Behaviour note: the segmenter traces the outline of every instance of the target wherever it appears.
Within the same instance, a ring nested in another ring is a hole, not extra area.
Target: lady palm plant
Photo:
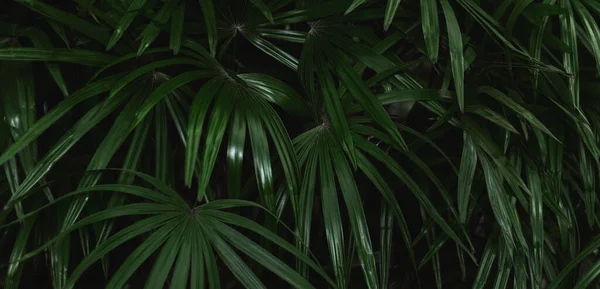
[[[597,184],[600,170],[600,102],[596,96],[600,88],[600,3],[594,0],[492,1],[457,0],[383,1],[198,0],[77,0],[69,1],[15,0],[4,3],[0,18],[0,160],[0,198],[4,207],[0,214],[0,265],[3,288],[239,288],[596,288],[600,265],[597,253],[600,248]]]

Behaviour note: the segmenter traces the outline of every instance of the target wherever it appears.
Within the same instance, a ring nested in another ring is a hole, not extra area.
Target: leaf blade
[[[453,10],[448,0],[440,0],[440,1],[445,18],[447,27],[450,50],[452,73],[459,107],[462,113],[464,111],[465,100],[464,97],[464,65],[463,46],[461,30]]]

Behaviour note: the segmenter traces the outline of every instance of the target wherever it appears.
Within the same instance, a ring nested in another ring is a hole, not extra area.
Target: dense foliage
[[[4,288],[423,288],[588,288],[598,286],[600,206],[600,131],[600,3],[596,0],[372,0],[249,0],[76,0],[70,1],[10,0],[0,3],[0,202],[0,276]]]

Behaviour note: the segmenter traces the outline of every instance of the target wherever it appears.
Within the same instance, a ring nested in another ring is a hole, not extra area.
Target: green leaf
[[[342,222],[340,213],[336,187],[332,165],[331,155],[328,148],[319,151],[319,169],[321,188],[321,197],[323,217],[330,257],[337,284],[339,288],[345,288],[347,273],[344,266],[346,258],[344,252],[344,236]]]
[[[204,16],[204,19],[208,35],[208,39],[209,49],[212,56],[216,56],[217,42],[218,38],[217,37],[217,28],[215,12],[212,2],[212,0],[199,0],[200,5]]]
[[[259,96],[272,103],[276,104],[286,111],[304,117],[309,116],[309,108],[306,103],[305,99],[294,90],[294,89],[284,82],[268,75],[256,73],[245,73],[243,74],[238,74],[239,78],[245,81],[250,88],[256,91],[255,95]]]
[[[24,30],[23,34],[30,38],[36,48],[53,48],[49,38],[43,31],[33,27],[31,27]],[[60,69],[59,65],[55,63],[51,63],[47,62],[45,65],[63,94],[65,96],[69,95],[68,89]]]
[[[208,125],[206,133],[206,142],[201,163],[201,169],[198,184],[198,190],[197,200],[201,200],[205,196],[213,169],[215,164],[225,130],[229,121],[229,118],[234,107],[232,104],[235,100],[234,95],[234,88],[226,84],[218,93]]]
[[[478,115],[486,119],[504,129],[515,134],[520,134],[515,127],[505,118],[488,107],[479,105],[468,106],[465,110],[467,112],[473,113]]]
[[[137,119],[136,125],[143,120],[143,119],[158,102],[167,95],[176,89],[190,82],[201,79],[210,77],[214,75],[213,72],[201,71],[188,71],[190,72],[185,72],[167,81],[162,84],[157,88],[147,97],[145,101],[140,107],[136,115]]]
[[[531,200],[531,212],[530,219],[532,231],[533,242],[533,247],[532,278],[532,282],[538,286],[542,286],[544,254],[544,230],[543,197],[543,193],[542,182],[538,168],[533,162],[526,162],[526,169],[528,186],[533,194]]]
[[[194,233],[189,231],[184,233],[181,243],[175,266],[172,275],[170,288],[177,289],[186,289],[190,272],[190,267],[193,269],[194,275],[204,275],[203,270],[197,270],[197,263],[193,264],[191,260],[193,259],[197,262],[195,255],[200,255],[201,257],[202,252],[195,251],[192,247],[195,247],[195,241],[193,237]],[[188,229],[193,230],[193,227]]]
[[[174,54],[177,55],[180,49],[181,45],[184,23],[185,9],[185,2],[181,4],[174,12],[172,16],[171,23],[170,37],[169,48],[172,49]]]
[[[526,0],[524,1],[519,1],[519,2],[515,4],[515,6],[511,12],[507,21],[506,28],[506,33],[508,38],[511,38],[514,26],[515,25],[518,18],[523,12],[526,7],[530,5],[533,1],[534,0]]]
[[[444,100],[447,96],[443,91],[436,89],[402,89],[398,90],[394,90],[375,96],[382,105],[386,105],[396,103],[400,103],[418,101]],[[351,114],[362,111],[364,109],[359,105],[353,105],[346,109],[347,113]]]
[[[202,232],[199,228],[197,222],[192,222],[192,227],[190,228],[191,240],[191,251],[189,256],[191,259],[190,271],[194,273],[190,275],[190,288],[203,288],[205,285],[205,269],[204,257],[213,252],[209,249],[205,249],[203,245],[205,241],[203,238]],[[172,282],[171,288],[177,289],[176,285],[180,282],[176,283],[174,279]],[[185,252],[183,248],[180,252],[180,258],[188,258],[181,255]],[[175,272],[179,272],[178,271],[176,266]],[[173,278],[178,274],[174,273]],[[207,267],[210,266],[207,261]],[[209,271],[210,273],[210,268],[207,268]],[[179,281],[183,279],[178,278]],[[182,288],[186,288],[185,286]]]
[[[194,98],[190,111],[189,123],[187,132],[185,168],[185,181],[187,186],[190,187],[191,185],[194,168],[194,164],[197,158],[203,127],[204,120],[207,116],[209,107],[213,99],[221,87],[223,83],[221,79],[215,78],[203,85]]]
[[[381,256],[380,267],[381,269],[379,282],[382,288],[387,288],[389,281],[389,274],[391,263],[392,248],[393,228],[394,223],[393,214],[388,205],[385,201],[382,201],[380,217],[380,236]]]
[[[129,102],[116,119],[115,122],[94,154],[87,167],[86,171],[94,171],[106,168],[113,156],[120,147],[130,133],[132,129],[129,129],[135,118],[135,112],[147,94],[143,91],[133,96]],[[72,201],[69,207],[62,225],[62,229],[69,227],[76,221],[88,200],[85,196]],[[100,174],[91,174],[83,177],[78,186],[78,189],[94,186],[100,179]]]
[[[174,231],[181,227],[181,218],[177,218],[162,226],[151,235],[139,246],[132,252],[119,268],[117,272],[114,273],[107,285],[108,288],[122,288],[131,276],[165,241]],[[156,264],[163,265],[157,262],[165,260],[157,260]]]
[[[398,131],[390,117],[384,109],[381,104],[377,103],[372,93],[363,81],[359,77],[353,69],[338,55],[334,57],[335,61],[334,68],[340,79],[352,95],[373,118],[376,122],[386,129],[396,144],[403,149],[408,149],[406,144],[400,133]]]
[[[50,61],[65,62],[84,65],[95,66],[103,66],[113,61],[114,57],[108,55],[103,53],[89,50],[75,49],[45,48],[2,48],[0,51],[0,60],[32,61]]]
[[[450,50],[452,73],[459,107],[462,113],[463,112],[465,103],[464,96],[464,65],[463,46],[461,30],[453,10],[448,0],[440,0],[443,12],[446,20],[446,24],[448,32],[448,39]]]
[[[309,34],[305,43],[302,48],[298,70],[298,74],[299,80],[310,101],[310,105],[314,108],[312,109],[314,121],[320,119],[318,112],[315,108],[318,107],[317,97],[316,92],[316,82],[314,73],[315,69],[315,65],[314,56],[317,51],[317,39]]]
[[[600,274],[600,261],[598,261],[592,265],[585,274],[581,277],[580,278],[578,282],[574,287],[574,289],[580,289],[589,288],[589,285],[593,283]]]
[[[358,166],[373,183],[381,193],[385,201],[389,211],[392,212],[396,219],[404,242],[409,252],[410,260],[416,272],[416,261],[414,256],[413,243],[408,227],[407,222],[399,204],[394,195],[393,192],[389,186],[385,181],[382,175],[377,171],[375,167],[361,152],[357,152],[357,160]],[[380,275],[384,280],[387,273],[383,269]],[[382,287],[386,284],[382,279],[381,285]]]
[[[36,106],[35,99],[36,89],[35,80],[31,64],[26,62],[3,62],[0,68],[0,77],[2,80],[0,89],[1,99],[3,105],[2,109],[7,130],[7,137],[12,136],[12,139],[18,139],[28,131],[33,126],[36,119]],[[18,159],[23,169],[25,174],[30,173],[34,166],[37,160],[37,142],[32,142],[23,150],[19,152],[18,158],[13,159],[14,162],[5,168],[11,189],[11,193],[15,194],[15,187],[19,185],[20,181],[16,160]],[[4,144],[10,144],[8,138]]]
[[[19,230],[16,238],[10,255],[9,264],[6,273],[6,278],[4,281],[4,288],[10,289],[14,289],[19,288],[19,285],[23,270],[23,264],[18,261],[23,257],[29,236],[32,231],[35,220],[33,218],[25,221],[22,225]]]
[[[266,289],[266,287],[250,269],[216,231],[206,225],[201,224],[204,233],[225,264],[242,285],[246,288],[253,289],[255,288]]]
[[[273,24],[274,20],[271,12],[267,4],[262,0],[250,0],[255,7],[259,9],[268,20]]]
[[[156,105],[155,112],[155,177],[160,181],[166,184],[167,180],[168,167],[169,163],[167,154],[169,150],[168,141],[168,126],[165,101],[163,100]]]
[[[57,22],[61,23],[78,31],[90,38],[95,40],[102,44],[106,45],[109,42],[110,34],[106,28],[91,23],[80,18],[73,14],[65,12],[50,5],[42,3],[38,0],[16,0],[20,3],[32,10]]]
[[[334,285],[333,281],[328,277],[324,270],[307,256],[285,240],[273,232],[262,226],[250,219],[227,212],[214,210],[206,210],[201,213],[214,218],[215,218],[224,223],[238,226],[256,233],[274,243],[281,248],[291,253],[301,261],[308,265],[313,269],[331,285]]]
[[[155,231],[146,242],[130,255],[120,268],[112,277],[106,287],[113,288],[111,285],[123,285],[128,278],[147,257],[161,244],[174,227],[177,220],[172,220],[173,214],[162,214],[156,216],[150,217],[137,222],[118,232],[91,252],[88,256],[81,261],[78,266],[74,269],[66,283],[64,288],[73,288],[75,284],[84,272],[88,268],[97,260],[128,240],[156,228],[160,229]],[[79,222],[84,223],[85,219]]]
[[[347,9],[344,14],[348,14],[365,2],[367,0],[353,0],[353,1],[349,7]]]
[[[66,32],[63,26],[56,21],[54,20],[47,20],[48,23],[54,32],[58,35],[68,48],[70,48],[70,43]]]
[[[556,138],[548,128],[532,113],[497,89],[490,87],[481,87],[478,89],[478,93],[484,93],[492,97],[515,112],[520,116],[531,124],[531,125],[545,133],[556,140]]]
[[[301,248],[302,253],[307,254],[311,243],[311,233],[316,182],[317,176],[318,154],[315,150],[313,150],[306,162],[305,168],[305,172],[303,177],[299,196],[291,195],[292,200],[299,199],[291,204],[299,203],[298,205],[293,207],[295,211],[298,234],[299,241],[297,246]],[[308,277],[307,267],[303,264],[298,264],[298,270],[303,276]]]
[[[148,133],[151,121],[150,119],[147,119],[135,128],[125,160],[122,166],[124,170],[136,170],[140,164],[140,160]],[[96,243],[101,243],[107,239],[113,230],[114,222],[113,220],[104,222]],[[109,208],[122,205],[125,200],[125,195],[121,194],[113,194],[108,202],[107,207]],[[127,171],[122,171],[119,176],[118,182],[119,184],[130,185],[133,183],[135,175],[130,173]],[[106,272],[105,263],[107,258],[103,258],[103,270]]]
[[[321,85],[321,89],[323,96],[325,108],[328,116],[328,121],[330,121],[334,132],[344,147],[344,149],[350,156],[354,165],[356,164],[356,157],[354,151],[354,146],[347,119],[342,107],[333,78],[327,67],[323,67],[323,65],[317,65],[318,68],[317,73],[319,77],[319,82]]]
[[[559,288],[560,285],[569,274],[575,269],[576,269],[578,264],[600,247],[600,236],[595,236],[587,245],[584,249],[579,251],[576,256],[573,257],[564,267],[561,271],[552,282],[549,287],[549,289],[554,289]]]
[[[260,115],[265,126],[274,144],[281,162],[287,184],[288,193],[293,195],[297,193],[298,187],[299,170],[297,161],[293,146],[287,131],[282,121],[273,108],[264,101],[257,99],[257,101],[261,108],[262,113]]]
[[[484,250],[483,256],[480,263],[476,278],[473,282],[473,289],[481,289],[485,288],[495,260],[497,255],[497,245],[493,243],[495,241],[492,239],[490,239]]]
[[[28,176],[21,184],[18,189],[8,202],[10,206],[15,200],[29,191],[37,182],[41,180],[55,163],[92,128],[110,113],[119,106],[125,97],[116,97],[100,103],[82,117],[70,130],[66,132],[60,140],[56,142],[44,157],[38,163]]]
[[[152,22],[151,23],[147,25],[145,29],[142,32],[140,36],[141,39],[139,49],[138,47],[137,56],[141,56],[152,43],[157,38],[160,33],[160,29],[157,25]]]
[[[213,247],[210,246],[209,240],[207,240],[208,235],[206,234],[206,230],[197,222],[195,222],[200,242],[201,250],[203,253],[208,276],[208,284],[210,289],[216,289],[221,288],[219,274],[219,268],[216,263],[216,259],[213,252]]]
[[[336,174],[348,212],[353,235],[357,244],[358,254],[363,270],[367,284],[369,288],[379,288],[377,274],[378,276],[369,232],[363,206],[354,177],[348,163],[343,154],[338,148],[332,147],[331,153],[333,161],[333,168]]]
[[[559,0],[560,7],[565,9],[566,13],[559,16],[561,26],[561,38],[565,44],[570,47],[570,53],[563,53],[563,65],[566,73],[570,74],[572,76],[568,79],[570,92],[571,102],[577,107],[579,107],[579,60],[577,42],[577,33],[575,27],[575,22],[573,10],[570,1],[564,0]]]
[[[497,264],[498,273],[496,277],[496,281],[494,285],[494,289],[505,289],[507,286],[509,278],[511,273],[512,265],[509,261],[510,257],[506,249],[504,243],[501,238],[499,241],[497,252],[498,250],[498,266]],[[548,276],[551,278],[553,277]]]
[[[484,10],[476,3],[471,0],[460,0],[456,1],[486,30],[486,32],[495,37],[500,42],[505,45],[512,50],[521,55],[528,57],[527,53],[523,52],[523,50],[513,44],[509,39],[505,38],[501,32],[503,30],[501,25],[490,15]]]
[[[291,268],[257,244],[238,232],[228,226],[216,221],[211,221],[209,224],[227,241],[239,250],[246,254],[251,258],[255,260],[296,288],[314,288],[310,283]]]
[[[477,162],[477,156],[474,143],[472,137],[465,133],[464,134],[464,140],[458,177],[457,200],[459,216],[460,221],[465,224],[468,219],[469,203],[471,196],[471,189],[474,179]]]
[[[521,178],[519,174],[515,168],[509,164],[507,157],[503,154],[502,150],[498,147],[489,134],[472,120],[467,117],[463,117],[461,126],[465,131],[465,132],[471,136],[477,145],[477,148],[480,148],[488,154],[491,158],[491,160],[495,163],[497,170],[502,176],[511,186],[518,199],[523,202],[523,205],[527,205],[527,202],[519,187],[528,194],[531,194],[525,183]]]
[[[64,230],[50,241],[34,251],[38,253],[58,239],[71,231],[87,225],[107,219],[124,215],[145,214],[154,214],[161,213],[165,211],[181,210],[186,208],[177,203],[173,203],[170,199],[166,198],[159,193],[151,190],[135,186],[127,185],[97,185],[93,187],[80,189],[64,195],[47,204],[24,215],[23,220],[31,217],[60,201],[67,199],[74,196],[89,192],[114,191],[157,201],[164,204],[148,203],[139,203],[117,207],[105,210],[88,217],[84,220],[80,221]],[[17,223],[21,220],[16,220],[0,226],[1,229]],[[26,259],[35,255],[35,253],[29,253]]]
[[[600,72],[600,29],[596,21],[590,13],[580,1],[576,0],[571,2],[575,10],[579,16],[588,35],[592,49],[592,54],[596,61],[596,67],[599,74]]]
[[[244,155],[244,148],[246,136],[246,125],[245,121],[244,110],[241,108],[236,111],[234,110],[231,122],[231,126],[229,130],[229,142],[227,150],[227,182],[228,196],[232,198],[239,198],[241,189],[242,167]]]
[[[360,138],[355,138],[355,142],[356,146],[382,163],[407,186],[420,203],[423,208],[427,213],[443,230],[452,239],[458,243],[461,247],[464,250],[474,259],[469,249],[464,244],[440,214],[422,190],[410,176],[397,163],[381,150],[374,145]]]
[[[449,96],[443,91],[436,89],[403,89],[401,90],[393,90],[376,96],[382,104],[385,105],[399,102],[418,101],[426,101],[443,100]]]
[[[259,28],[255,30],[260,36],[267,38],[272,38],[291,42],[298,43],[303,43],[306,41],[307,33],[303,32],[279,29]]]
[[[385,14],[384,19],[384,30],[387,31],[392,23],[392,22],[400,4],[401,0],[388,0],[386,6]]]
[[[250,112],[245,113],[252,150],[255,174],[261,199],[265,201],[264,202],[269,211],[274,212],[275,208],[275,200],[274,183],[271,162],[271,158],[269,152],[269,145],[265,131],[259,115]],[[252,109],[248,102],[246,102],[247,109]],[[254,110],[260,113],[261,110]]]
[[[397,65],[388,69],[380,71],[375,75],[366,81],[367,86],[372,87],[372,86],[381,82],[384,80],[389,79],[393,76],[394,77],[399,77],[398,73],[409,69],[409,68],[422,62],[424,58],[420,58],[415,60],[402,63],[397,63]]]
[[[242,30],[242,35],[251,43],[259,49],[275,59],[276,60],[295,71],[298,69],[298,61],[296,58],[280,48],[276,46],[272,43],[259,36],[254,32]]]
[[[146,284],[144,288],[151,289],[157,289],[164,288],[164,284],[172,268],[181,245],[183,235],[188,226],[190,220],[189,218],[180,223],[170,233],[170,235],[162,247],[149,274],[145,284]],[[151,235],[150,239],[153,239]]]
[[[188,58],[171,58],[168,59],[156,61],[138,68],[123,77],[111,88],[110,92],[109,97],[112,97],[118,93],[122,89],[136,79],[142,76],[153,72],[158,69],[173,65],[181,65],[190,64],[194,65],[203,66],[198,62]]]
[[[437,63],[439,51],[439,36],[440,32],[438,16],[437,0],[424,0],[420,2],[421,9],[422,29],[426,47],[429,59],[434,63]]]
[[[516,234],[520,234],[516,231],[515,224],[511,221],[514,219],[509,215],[517,213],[513,209],[513,205],[503,187],[502,180],[497,171],[495,171],[491,165],[489,158],[487,156],[478,154],[484,174],[487,187],[488,195],[490,202],[496,221],[502,230],[501,229],[501,234],[505,241],[508,247],[510,256],[516,247]]]
[[[523,10],[523,14],[527,17],[527,15],[534,15],[539,17],[560,15],[566,12],[566,10],[560,7],[549,3],[555,3],[556,0],[546,0],[545,3],[531,3]]]
[[[135,17],[139,14],[141,9],[147,1],[145,0],[134,0],[129,2],[129,6],[122,16],[117,25],[110,39],[107,44],[106,51],[110,50],[120,39],[128,28],[131,23]]]

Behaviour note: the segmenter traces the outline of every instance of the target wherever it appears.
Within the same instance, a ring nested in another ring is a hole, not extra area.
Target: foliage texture
[[[322,1],[310,0],[8,0],[1,3],[0,18],[0,278],[4,288],[405,288],[598,288],[600,236],[600,97],[600,3],[596,0],[336,0]]]

